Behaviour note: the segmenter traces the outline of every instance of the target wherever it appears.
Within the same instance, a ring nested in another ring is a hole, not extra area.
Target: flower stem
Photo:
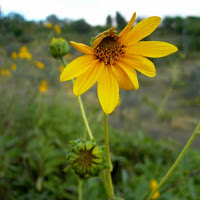
[[[197,135],[200,134],[200,120],[199,122],[191,137],[190,138],[183,149],[178,157],[172,166],[166,174],[162,179],[158,185],[155,190],[153,190],[146,200],[150,200],[154,194],[155,194],[168,178],[172,173],[177,166],[180,162],[183,157]]]
[[[108,185],[107,179],[105,173],[105,171],[102,171],[100,175],[101,176],[104,187],[108,196],[111,200],[114,200],[114,197],[111,193],[110,189]]]
[[[109,145],[108,128],[107,116],[105,113],[104,118],[104,124],[105,136],[106,154],[106,159],[110,169],[106,170],[106,175],[104,171],[102,172],[101,172],[100,176],[101,176],[104,187],[108,196],[111,200],[114,200],[114,193],[112,181],[111,175],[112,167],[111,158],[110,160]],[[90,129],[85,112],[82,101],[80,96],[77,97],[83,120],[87,131],[90,139],[92,140],[94,138]],[[81,200],[82,192],[82,184],[80,181],[82,180],[79,180],[79,199],[77,200]],[[60,58],[64,66],[68,65],[67,64],[65,61],[63,57]],[[74,84],[74,79],[72,79],[72,83]]]
[[[111,173],[113,169],[113,168],[110,157],[109,142],[108,127],[108,118],[107,114],[104,113],[104,136],[105,140],[106,154],[106,160],[109,168],[106,171],[106,175],[108,184],[110,191],[114,197],[114,192],[112,180]]]
[[[89,126],[85,112],[83,105],[82,100],[80,96],[77,97],[78,101],[82,116],[85,126],[89,136],[90,140],[94,139],[93,138],[93,136]]]
[[[82,101],[81,96],[77,96],[78,101],[82,116],[86,129],[90,139],[91,140],[94,138],[90,129],[87,119],[83,105]],[[68,65],[67,64],[62,56],[61,58],[60,58],[64,66]],[[72,79],[72,83],[74,84],[74,79]]]
[[[82,181],[79,177],[78,180],[78,200],[82,200]]]

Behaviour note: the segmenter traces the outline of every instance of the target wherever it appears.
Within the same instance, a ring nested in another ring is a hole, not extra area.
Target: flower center
[[[116,61],[118,61],[123,53],[124,53],[123,48],[125,48],[125,46],[118,43],[118,41],[113,38],[108,36],[109,37],[104,38],[101,42],[94,50],[94,54],[99,60],[104,62],[106,64],[112,64]]]
[[[90,167],[91,167],[93,163],[93,159],[95,158],[93,154],[92,155],[92,150],[83,150],[79,152],[79,159],[77,161],[81,167],[87,167],[85,168]]]

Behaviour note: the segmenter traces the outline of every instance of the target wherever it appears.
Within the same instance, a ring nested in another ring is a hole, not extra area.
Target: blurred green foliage
[[[1,164],[0,167],[0,197],[3,199],[17,199],[21,200],[28,199],[33,199],[37,200],[44,199],[66,199],[73,200],[77,199],[77,177],[70,173],[64,173],[63,170],[66,165],[65,151],[69,145],[69,141],[80,137],[84,131],[82,120],[80,116],[74,113],[73,108],[64,105],[57,101],[49,101],[46,99],[53,98],[50,94],[38,102],[25,102],[32,106],[26,113],[26,118],[24,119],[24,112],[17,113],[12,117],[16,124],[6,133],[4,133],[9,124],[1,123],[0,149]],[[177,156],[181,149],[181,145],[170,141],[154,141],[138,130],[135,134],[110,129],[112,157],[114,169],[112,173],[117,195],[129,200],[139,200],[145,199],[150,190],[150,181],[152,178],[159,181],[162,176],[169,168]],[[186,199],[197,200],[200,195],[200,167],[199,169],[200,156],[198,152],[190,150],[176,170],[161,190],[161,199],[175,199],[179,200]],[[84,181],[83,185],[84,199],[90,200],[95,199],[99,200],[107,198],[99,178],[92,178]],[[94,133],[97,139],[98,143],[102,144],[103,132],[102,127],[97,125]],[[38,118],[38,103],[40,103],[40,118]],[[24,105],[19,105],[18,111],[23,110]],[[3,109],[1,104],[1,110]]]
[[[184,41],[183,45],[185,45],[181,48],[184,48],[186,53],[190,51],[193,51],[200,50],[200,25],[199,27],[200,21],[200,17],[191,17],[193,16],[185,18],[177,17],[165,17],[162,22],[161,27],[163,30],[164,31],[170,32],[176,34],[181,34],[182,36],[182,40]]]

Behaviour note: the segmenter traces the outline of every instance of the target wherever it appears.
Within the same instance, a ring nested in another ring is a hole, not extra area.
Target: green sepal
[[[91,35],[90,44],[92,46],[94,39],[93,35],[92,37]]]
[[[63,169],[63,172],[68,172],[72,169],[71,168],[69,165],[67,166]]]

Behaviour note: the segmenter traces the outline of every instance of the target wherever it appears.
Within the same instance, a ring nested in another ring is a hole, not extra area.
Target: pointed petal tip
[[[154,74],[150,77],[154,78],[156,75],[156,71],[155,74]]]
[[[178,48],[174,45],[169,43],[171,47],[169,51],[169,55],[170,54],[174,53],[178,51]]]
[[[158,26],[157,24],[158,27],[161,21],[161,17],[157,16],[153,16],[150,18],[154,18],[155,22],[157,22]]]
[[[60,76],[60,81],[62,82],[66,81],[64,79],[63,72]]]
[[[136,16],[136,12],[134,12],[134,15],[133,13],[132,18],[135,18]]]
[[[79,92],[79,91],[76,91],[73,89],[73,92],[77,97],[81,95]],[[73,87],[74,88],[74,87]]]
[[[75,42],[73,41],[69,41],[69,42],[72,47]]]
[[[177,48],[174,44],[173,47],[174,45],[174,51],[175,49],[174,53],[175,52],[179,50],[178,47]]]
[[[134,89],[137,91],[139,88],[139,83]]]
[[[113,110],[102,108],[105,114],[107,114],[107,115],[112,113],[113,112],[115,108],[111,109]]]
[[[79,97],[81,94],[79,90],[78,89],[77,91],[73,85],[73,92],[75,95],[75,96]]]

